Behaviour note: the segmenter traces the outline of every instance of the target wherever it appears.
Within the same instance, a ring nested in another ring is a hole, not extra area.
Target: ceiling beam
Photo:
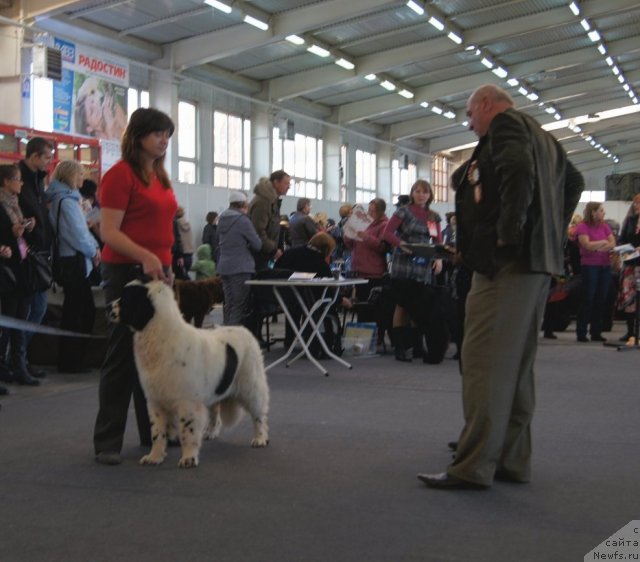
[[[29,1],[16,2],[20,19],[23,23],[30,23],[37,17],[46,14],[53,15],[65,11],[70,11],[75,4],[79,6],[84,3],[80,0],[27,0]]]
[[[57,34],[91,46],[98,49],[104,49],[114,53],[120,54],[134,60],[138,59],[147,62],[160,58],[163,52],[162,47],[154,43],[131,37],[123,37],[117,32],[97,24],[77,19],[64,15],[60,15],[54,18],[37,19],[37,26],[53,34]]]
[[[169,46],[170,54],[175,69],[181,69],[231,56],[250,49],[257,48],[292,34],[300,34],[330,25],[339,23],[352,18],[356,18],[372,11],[402,6],[404,2],[397,0],[328,0],[288,11],[272,16],[269,31],[261,31],[244,24],[229,27],[175,42]]]

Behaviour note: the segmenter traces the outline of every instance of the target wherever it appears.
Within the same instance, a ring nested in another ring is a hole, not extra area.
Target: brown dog
[[[215,304],[224,302],[224,297],[221,278],[217,276],[212,278],[196,281],[176,280],[174,290],[177,303],[183,316],[189,324],[192,320],[196,327],[201,328],[203,323],[204,318],[212,309]]]

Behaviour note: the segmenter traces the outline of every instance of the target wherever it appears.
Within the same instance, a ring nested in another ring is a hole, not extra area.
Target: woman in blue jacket
[[[95,309],[89,274],[100,262],[100,251],[96,239],[92,236],[82,209],[80,189],[83,182],[83,167],[78,161],[68,160],[59,162],[54,171],[51,182],[46,192],[46,198],[49,205],[49,219],[57,238],[57,253],[60,258],[73,258],[65,260],[72,265],[72,275],[66,275],[62,283],[64,297],[60,327],[67,330],[88,334],[92,332],[95,316]],[[63,337],[59,339],[57,367],[59,372],[70,373],[83,371],[83,362],[86,343],[82,338]]]

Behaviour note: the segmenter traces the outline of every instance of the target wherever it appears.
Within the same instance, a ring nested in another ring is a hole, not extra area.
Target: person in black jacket
[[[464,208],[456,208],[459,220],[457,240],[463,263],[473,270],[472,285],[467,297],[462,354],[463,407],[465,424],[460,436],[454,461],[445,472],[438,474],[419,474],[418,478],[430,487],[446,489],[483,489],[489,487],[495,478],[516,482],[529,482],[531,466],[531,424],[534,408],[534,382],[533,369],[541,323],[551,274],[561,275],[564,270],[563,246],[566,227],[579,200],[584,184],[582,176],[570,162],[558,141],[531,117],[515,109],[513,101],[507,92],[493,84],[486,84],[473,92],[467,103],[467,113],[471,128],[480,139],[465,171],[473,216],[466,218]]]
[[[46,201],[44,196],[45,186],[44,182],[54,155],[54,143],[42,137],[34,137],[26,144],[25,158],[19,162],[19,167],[22,177],[23,187],[19,195],[19,204],[26,216],[34,217],[35,221],[33,230],[25,235],[27,243],[36,250],[50,252],[53,238],[51,226],[48,219],[48,210]],[[27,320],[37,324],[41,323],[46,313],[48,301],[46,290],[32,294]],[[45,372],[26,365],[31,375],[40,378],[46,376]],[[33,332],[25,332],[25,343],[27,350],[33,336]]]
[[[19,203],[18,195],[23,187],[20,171],[15,165],[0,165],[0,245],[3,249],[2,254],[5,263],[12,272],[16,282],[14,288],[5,288],[0,295],[1,312],[5,316],[23,320],[27,318],[32,295],[27,286],[27,246],[26,237],[34,230],[35,219],[25,213]],[[3,328],[0,337],[0,357],[2,361],[0,375],[5,382],[17,382],[23,385],[36,386],[41,382],[30,375],[27,369],[26,356],[25,333],[20,330]],[[8,355],[8,364],[3,362]]]
[[[619,339],[622,341],[628,341],[631,337],[635,337],[635,321],[637,313],[636,308],[636,287],[637,283],[640,278],[640,258],[637,258],[623,262],[623,266],[620,276],[620,288],[617,305],[619,310],[623,313],[627,326],[627,333]],[[621,228],[618,244],[630,244],[637,249],[640,247],[640,194],[636,194],[633,199],[631,206]]]
[[[211,211],[206,214],[206,223],[207,223],[204,227],[201,240],[202,244],[208,244],[211,249],[211,254],[213,257],[216,244],[216,237],[217,223],[218,213]]]

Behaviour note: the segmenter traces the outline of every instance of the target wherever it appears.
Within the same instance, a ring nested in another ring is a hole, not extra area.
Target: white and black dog
[[[202,438],[215,438],[222,425],[232,425],[239,417],[242,408],[249,412],[253,421],[255,434],[251,444],[254,448],[268,445],[267,417],[269,406],[269,391],[262,354],[258,343],[251,333],[243,327],[221,327],[214,330],[198,329],[186,323],[181,314],[170,287],[158,280],[143,284],[135,280],[124,288],[121,297],[110,305],[111,320],[130,326],[134,333],[134,355],[141,383],[146,395],[152,430],[152,450],[140,459],[140,464],[161,464],[165,458],[168,432],[178,427],[182,452],[179,467],[193,467],[198,465]]]

